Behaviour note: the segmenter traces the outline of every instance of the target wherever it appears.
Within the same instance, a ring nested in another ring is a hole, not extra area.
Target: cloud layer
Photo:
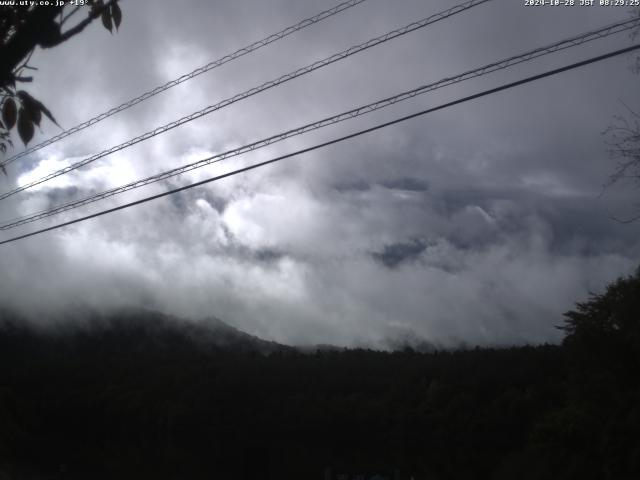
[[[640,224],[620,225],[608,217],[627,213],[638,190],[617,188],[598,195],[612,168],[601,133],[622,107],[618,100],[638,106],[637,77],[628,71],[629,59],[620,58],[467,104],[152,203],[2,247],[0,302],[36,317],[85,306],[102,309],[140,305],[195,319],[214,315],[252,334],[287,343],[328,343],[385,347],[398,338],[419,338],[438,344],[501,344],[558,341],[562,313],[591,291],[635,267],[640,257]],[[1,203],[0,212],[5,219],[153,174],[340,111],[623,18],[625,13],[604,8],[528,9],[517,3],[496,1],[302,78],[102,160],[86,168]],[[246,2],[159,2],[152,8],[126,1],[122,30],[112,37],[97,25],[62,47],[35,55],[39,75],[32,89],[67,127],[320,10],[317,1]],[[445,8],[449,2],[371,1],[273,46],[186,83],[86,131],[29,156],[2,183],[4,190],[342,49]],[[403,105],[280,144],[83,210],[87,213],[294,150],[466,94],[629,44],[628,37],[619,36],[425,96]],[[56,132],[49,124],[40,138]]]

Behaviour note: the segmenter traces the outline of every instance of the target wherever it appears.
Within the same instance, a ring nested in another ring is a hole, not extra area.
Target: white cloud
[[[592,291],[633,268],[640,257],[639,224],[623,227],[606,220],[595,197],[607,169],[600,135],[620,95],[634,97],[637,79],[626,72],[622,60],[546,84],[489,97],[323,150],[62,230],[3,247],[0,257],[1,303],[39,315],[86,304],[99,309],[136,304],[194,318],[214,315],[251,333],[285,342],[385,345],[390,331],[413,332],[434,342],[482,344],[557,341],[561,313]],[[1,206],[4,218],[44,208],[54,193],[112,187],[200,159],[380,97],[455,73],[611,20],[613,9],[555,13],[541,8],[526,14],[517,4],[478,10],[269,91],[51,181]],[[134,3],[125,7],[123,29],[111,38],[96,28],[75,43],[40,54],[34,92],[68,126],[100,111],[317,11],[318,2],[247,2],[160,3],[152,10]],[[389,3],[374,0],[258,53],[199,77],[31,157],[32,168],[12,180],[22,185],[49,172],[326,55],[448,6],[444,0],[429,5],[411,0]],[[375,120],[363,118],[174,178],[171,185],[189,183],[371,125]],[[556,57],[508,74],[438,92],[373,116],[379,122],[463,95],[561,62]],[[388,246],[423,241],[425,249],[391,269],[375,258]],[[82,81],[71,100],[62,98],[74,67],[82,64],[87,61]],[[163,184],[126,195],[131,200],[168,187]]]

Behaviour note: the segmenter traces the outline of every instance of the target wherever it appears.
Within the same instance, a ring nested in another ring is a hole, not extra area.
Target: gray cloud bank
[[[585,70],[461,106],[270,167],[231,178],[176,196],[4,247],[0,253],[1,277],[0,302],[35,317],[85,306],[106,310],[124,306],[141,306],[195,319],[214,315],[251,334],[287,343],[328,343],[385,347],[396,338],[421,338],[437,344],[503,344],[558,341],[561,313],[617,276],[631,271],[640,260],[640,224],[621,225],[609,219],[609,213],[625,214],[638,190],[615,188],[598,198],[601,186],[613,167],[600,134],[620,108],[619,98],[638,106],[637,77],[627,71],[628,59],[620,58]],[[3,218],[43,208],[56,202],[117,185],[429,81],[624,17],[607,9],[576,9],[553,13],[497,1],[458,18],[283,87],[105,159],[81,171],[0,205]],[[40,70],[33,89],[67,126],[319,10],[318,2],[275,0],[271,2],[156,2],[153,9],[127,1],[122,31],[111,38],[96,26],[79,41],[35,57]],[[447,3],[372,1],[283,43],[177,88],[92,130],[31,155],[2,185],[57,167],[345,47],[444,8]],[[264,159],[502,82],[628,44],[625,36],[432,95],[358,121],[269,148],[225,166],[211,167],[145,190],[145,194],[199,179],[255,160]],[[71,79],[80,79],[76,89],[57,95]]]

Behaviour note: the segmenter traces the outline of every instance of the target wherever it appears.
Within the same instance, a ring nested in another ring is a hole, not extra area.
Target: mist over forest
[[[44,325],[30,324],[4,311],[0,331],[0,473],[3,479],[219,478],[232,479],[513,479],[633,479],[640,471],[640,322],[640,268],[634,276],[618,279],[604,292],[579,303],[558,322],[565,335],[562,343],[513,347],[416,350],[408,345],[393,352],[320,346],[299,348],[265,341],[239,331],[215,319],[194,323],[152,312],[130,310],[107,314],[91,314]]]

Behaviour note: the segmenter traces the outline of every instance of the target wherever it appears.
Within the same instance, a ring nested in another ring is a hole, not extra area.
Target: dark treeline
[[[563,345],[419,353],[409,349],[396,352],[328,349],[310,353],[262,341],[218,324],[215,328],[182,324],[157,314],[125,312],[108,318],[48,329],[29,327],[5,313],[0,335],[0,479],[293,479],[356,478],[359,472],[395,472],[396,478],[435,479],[640,479],[640,274],[610,284],[606,293],[579,304],[565,317]]]

